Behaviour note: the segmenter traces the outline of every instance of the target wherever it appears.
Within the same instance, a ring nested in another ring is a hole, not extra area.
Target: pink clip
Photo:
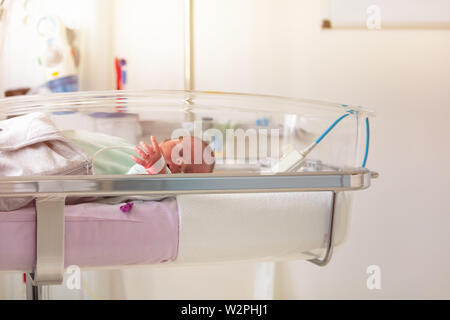
[[[131,211],[134,205],[134,203],[130,202],[129,203],[125,203],[127,204],[121,206],[120,209],[123,213],[127,213]]]

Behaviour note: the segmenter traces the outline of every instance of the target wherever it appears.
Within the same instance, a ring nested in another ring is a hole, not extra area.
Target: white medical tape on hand
[[[157,174],[163,170],[165,168],[166,164],[165,160],[163,156],[161,156],[158,161],[157,161],[151,166],[145,169],[150,174]]]

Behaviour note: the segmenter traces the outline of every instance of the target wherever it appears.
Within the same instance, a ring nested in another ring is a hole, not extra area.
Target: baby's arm
[[[155,138],[152,136],[151,138],[152,146],[147,145],[145,142],[140,142],[142,149],[137,146],[135,148],[136,152],[138,153],[141,158],[136,157],[132,157],[133,161],[142,166],[146,169],[147,173],[152,174],[166,174],[167,170],[166,164],[161,152],[158,144]]]

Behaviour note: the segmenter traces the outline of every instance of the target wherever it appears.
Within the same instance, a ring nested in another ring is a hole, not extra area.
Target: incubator
[[[334,247],[342,243],[346,235],[353,191],[367,189],[376,174],[365,168],[369,147],[369,119],[374,114],[365,108],[341,104],[269,96],[212,92],[175,91],[119,91],[115,92],[87,92],[17,97],[0,100],[0,115],[5,122],[34,113],[44,114],[58,130],[87,154],[94,174],[88,170],[84,175],[22,176],[3,176],[0,180],[0,198],[32,197],[34,201],[28,206],[9,212],[0,213],[0,245],[0,260],[0,270],[29,272],[36,287],[61,282],[64,268],[74,264],[83,268],[119,268],[135,265],[169,265],[215,263],[248,260],[260,261],[294,259],[306,259],[318,265],[327,265]],[[214,169],[212,173],[150,174],[131,175],[126,172],[132,164],[133,148],[138,141],[150,142],[150,135],[160,141],[193,135],[208,144],[214,152]]]

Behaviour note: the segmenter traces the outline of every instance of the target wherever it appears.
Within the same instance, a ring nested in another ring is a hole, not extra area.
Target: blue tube
[[[369,153],[370,145],[370,126],[369,119],[367,116],[365,121],[366,125],[366,143],[364,157],[362,167],[365,168],[367,163]],[[338,124],[344,119],[350,115],[350,113],[347,113],[339,118],[317,139],[315,143],[317,144],[321,142],[334,128],[337,124]],[[346,105],[341,105],[344,106]]]
[[[349,116],[350,114],[348,113],[342,116],[333,123],[321,136],[317,139],[315,143],[317,144],[321,142],[330,132],[330,131],[334,129],[335,126],[345,118]]]
[[[367,163],[369,151],[370,145],[370,126],[369,119],[367,116],[366,121],[366,142],[365,153],[363,162],[362,167],[365,168]]]

